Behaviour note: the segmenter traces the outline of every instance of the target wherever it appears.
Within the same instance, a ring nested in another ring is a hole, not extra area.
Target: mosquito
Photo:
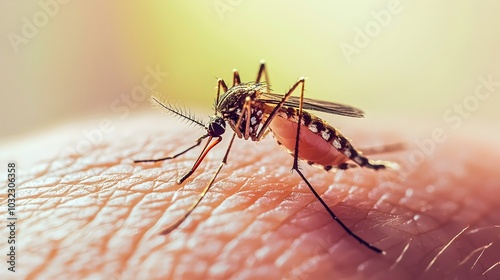
[[[255,82],[241,82],[240,76],[237,70],[233,70],[233,85],[229,89],[223,79],[217,79],[217,91],[214,114],[206,124],[172,104],[159,101],[156,97],[152,97],[153,101],[173,114],[178,116],[204,128],[207,132],[197,139],[193,145],[182,151],[172,156],[156,159],[134,160],[135,163],[156,162],[172,159],[182,155],[198,146],[207,138],[206,144],[191,169],[177,180],[177,184],[181,184],[193,174],[210,150],[222,141],[222,136],[226,130],[226,122],[231,127],[233,133],[223,159],[208,183],[183,216],[159,233],[166,235],[181,225],[201,201],[212,186],[222,168],[226,163],[235,137],[253,141],[260,141],[269,131],[285,150],[293,156],[292,170],[295,170],[329,214],[348,234],[365,246],[377,253],[385,254],[385,252],[357,235],[343,223],[324,201],[303,174],[299,167],[299,159],[311,164],[322,166],[327,171],[333,169],[343,170],[356,167],[362,167],[375,170],[395,168],[395,164],[387,161],[375,161],[367,158],[351,145],[347,138],[341,135],[336,129],[320,118],[306,111],[310,110],[351,117],[359,118],[364,117],[364,112],[351,106],[330,102],[304,98],[305,77],[301,77],[285,94],[278,94],[271,91],[265,62],[261,61]],[[300,97],[291,96],[293,92],[300,87]],[[388,146],[384,150],[392,149]],[[263,76],[265,80],[261,82]]]

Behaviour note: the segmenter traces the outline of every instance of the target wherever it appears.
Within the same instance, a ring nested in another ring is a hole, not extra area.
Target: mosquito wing
[[[317,100],[313,99],[305,98],[303,100],[303,109],[308,110],[318,111],[328,113],[351,117],[355,117],[359,118],[364,117],[364,112],[361,110],[348,105],[345,105],[337,103]],[[260,100],[270,104],[278,104],[282,99],[284,95],[272,93],[262,93],[259,97]],[[286,106],[297,108],[299,108],[300,97],[290,96],[284,104]]]

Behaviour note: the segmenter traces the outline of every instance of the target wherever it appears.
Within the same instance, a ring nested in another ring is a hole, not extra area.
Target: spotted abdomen
[[[321,165],[327,170],[334,168],[344,169],[348,167],[347,161],[352,160],[358,165],[376,169],[384,168],[384,165],[373,164],[365,157],[360,154],[349,142],[346,138],[341,135],[338,131],[319,118],[303,111],[302,124],[300,133],[298,158],[308,162]],[[282,108],[275,118],[271,121],[270,128],[277,141],[288,151],[293,154],[295,149],[298,115],[298,109],[292,108]]]

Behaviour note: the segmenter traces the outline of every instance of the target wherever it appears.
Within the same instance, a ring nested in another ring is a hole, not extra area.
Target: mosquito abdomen
[[[360,166],[365,166],[377,169],[377,166],[372,166],[367,158],[363,157],[357,150],[352,147],[348,140],[344,137],[335,129],[318,117],[314,116],[307,112],[303,111],[302,124],[299,142],[299,158],[310,163],[321,165],[326,169],[335,168],[345,168],[346,162],[350,159]],[[298,109],[290,108],[283,108],[273,120],[269,126],[275,138],[288,152],[293,154],[295,147],[298,117]]]

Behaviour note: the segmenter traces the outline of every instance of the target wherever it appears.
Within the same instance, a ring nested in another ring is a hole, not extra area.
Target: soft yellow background
[[[33,23],[33,16],[42,11],[41,3],[60,3],[55,0],[34,1],[0,1],[0,64],[1,124],[0,137],[5,139],[77,119],[117,114],[110,109],[113,102],[142,82],[148,66],[170,73],[159,87],[160,95],[178,100],[197,111],[211,112],[215,93],[216,77],[222,77],[229,83],[233,68],[238,68],[243,80],[254,80],[260,59],[265,59],[269,65],[271,83],[275,91],[285,91],[302,75],[307,76],[307,97],[353,104],[366,111],[368,116],[395,119],[421,119],[443,122],[441,114],[473,93],[480,76],[492,75],[494,81],[500,81],[500,1],[459,1],[453,0],[433,1],[283,1],[246,0],[194,1],[65,1],[49,19],[27,43],[19,45],[17,53],[9,40],[8,33],[22,34],[23,16]],[[342,43],[353,44],[357,28],[363,29],[375,20],[372,13],[387,9],[390,2],[398,3],[402,12],[392,15],[390,23],[348,62],[340,47]],[[467,122],[497,124],[500,110],[500,88],[473,113]],[[149,102],[144,100],[131,110],[149,109]]]

